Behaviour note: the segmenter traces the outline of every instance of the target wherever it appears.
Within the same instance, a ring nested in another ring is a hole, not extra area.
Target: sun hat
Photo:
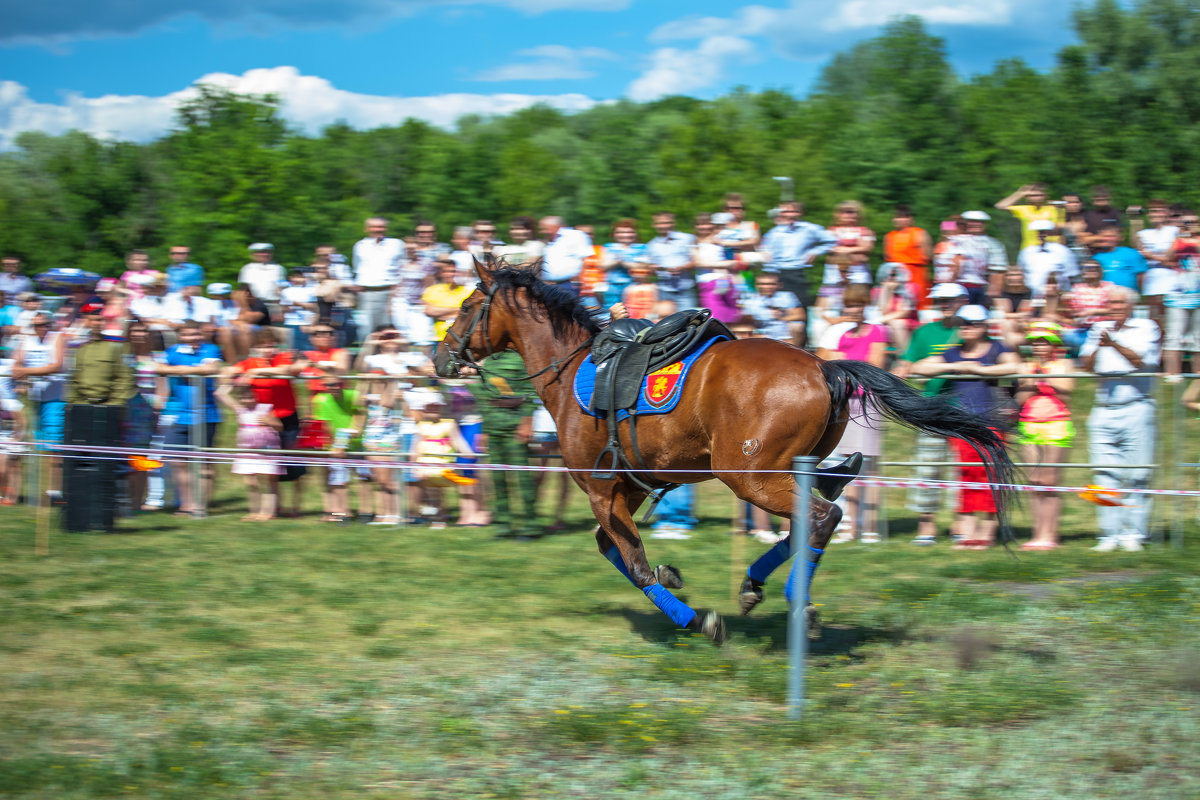
[[[1055,345],[1062,345],[1063,341],[1060,334],[1063,332],[1063,327],[1056,323],[1049,321],[1036,321],[1030,325],[1029,329],[1026,335],[1026,341],[1045,340]]]

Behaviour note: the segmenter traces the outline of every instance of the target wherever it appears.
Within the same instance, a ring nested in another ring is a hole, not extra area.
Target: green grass
[[[598,555],[581,496],[572,503],[573,533],[529,542],[496,541],[489,529],[334,527],[312,521],[242,524],[236,487],[224,482],[213,519],[194,521],[144,514],[111,536],[53,533],[49,557],[34,556],[32,514],[7,508],[0,530],[0,796],[18,798],[381,798],[704,797],[1068,798],[1200,796],[1200,626],[1200,547],[1153,548],[1139,554],[1091,554],[1092,512],[1068,502],[1065,549],[1021,556],[911,547],[901,491],[889,494],[894,540],[876,546],[838,545],[828,553],[814,588],[827,627],[811,649],[804,720],[786,720],[786,609],[776,580],[753,617],[735,616],[734,577],[763,546],[728,536],[729,496],[717,485],[701,490],[702,524],[692,542],[647,542],[652,564],[667,560],[684,570],[687,601],[725,613],[731,636],[724,649],[676,629]]]

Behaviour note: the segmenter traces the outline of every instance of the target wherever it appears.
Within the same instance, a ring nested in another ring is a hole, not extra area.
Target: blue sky
[[[289,0],[64,0],[53,3],[0,0],[0,148],[8,147],[15,132],[31,129],[57,133],[76,127],[97,135],[144,141],[169,129],[174,106],[201,80],[244,92],[280,94],[288,118],[311,133],[340,118],[361,129],[396,123],[411,115],[447,126],[464,113],[504,113],[541,100],[571,111],[623,96],[642,101],[670,94],[715,97],[737,86],[807,92],[830,56],[878,33],[890,17],[917,13],[947,44],[951,62],[963,76],[989,70],[996,59],[1019,56],[1039,68],[1049,68],[1058,49],[1072,40],[1069,4],[1027,0],[783,0],[742,5],[701,0]]]

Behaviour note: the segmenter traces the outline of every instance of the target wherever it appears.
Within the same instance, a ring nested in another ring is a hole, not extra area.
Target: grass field
[[[1,518],[0,796],[18,798],[160,797],[165,798],[751,798],[1200,798],[1200,547],[1155,547],[1138,554],[1092,554],[1092,514],[1078,502],[1067,504],[1068,547],[1020,557],[909,546],[912,523],[897,492],[890,500],[893,540],[877,545],[839,545],[828,552],[814,588],[827,627],[813,646],[804,721],[786,721],[786,609],[777,582],[752,618],[736,617],[734,578],[764,546],[729,534],[730,496],[713,484],[701,490],[702,525],[692,542],[650,542],[651,564],[667,560],[683,569],[690,603],[725,613],[731,638],[722,649],[674,628],[597,554],[580,494],[571,510],[572,533],[527,542],[495,540],[489,529],[334,527],[311,521],[243,524],[244,499],[226,482],[207,521],[142,514],[116,535],[53,534],[49,557],[34,556],[33,514],[6,508]]]

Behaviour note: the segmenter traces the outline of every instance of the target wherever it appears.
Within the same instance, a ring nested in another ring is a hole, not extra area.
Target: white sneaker
[[[1121,550],[1131,552],[1136,552],[1144,550],[1140,537],[1130,536],[1128,537],[1122,537],[1118,540],[1118,544]]]
[[[1120,545],[1119,540],[1114,537],[1101,538],[1099,543],[1091,548],[1092,551],[1097,552],[1112,552],[1118,549]]]
[[[763,529],[752,531],[751,536],[756,539],[756,540],[766,544],[774,544],[780,541],[783,537],[770,530]]]
[[[829,544],[840,544],[854,541],[854,538],[848,528],[847,530],[838,532],[829,540]]]
[[[870,531],[860,533],[860,543],[878,543],[881,541],[881,537],[879,533]]]

